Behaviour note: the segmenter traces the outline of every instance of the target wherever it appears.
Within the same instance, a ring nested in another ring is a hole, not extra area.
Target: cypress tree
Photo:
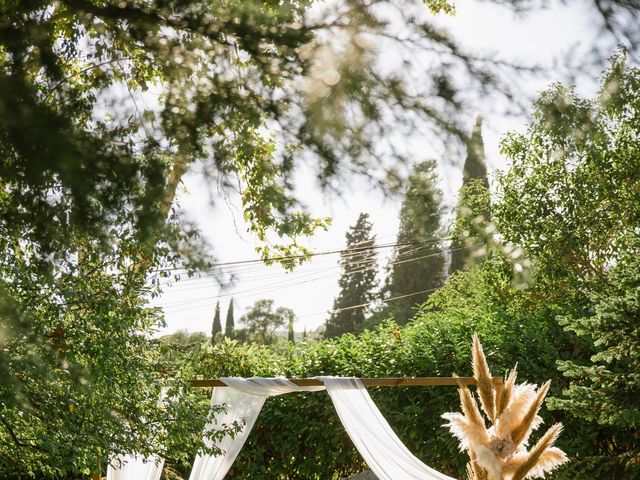
[[[458,204],[456,208],[456,217],[451,250],[451,260],[449,272],[451,274],[481,260],[484,249],[484,242],[474,233],[480,225],[490,220],[490,207],[489,188],[482,135],[482,118],[478,116],[467,145],[467,155],[463,169],[463,181],[458,196]]]
[[[291,315],[288,320],[288,341],[292,343],[295,343],[295,339],[294,324],[295,316]]]
[[[227,312],[225,324],[225,329],[224,333],[225,337],[233,338],[234,334],[234,311],[233,298],[232,298],[229,305]]]
[[[222,331],[220,315],[220,306],[219,301],[216,304],[215,312],[213,321],[212,326],[211,335],[212,333],[211,340],[211,344],[215,346],[216,340],[216,336]]]
[[[395,252],[389,267],[389,273],[384,290],[385,296],[389,300],[383,311],[384,316],[392,316],[400,324],[406,323],[413,315],[415,305],[424,302],[433,290],[440,287],[444,281],[445,258],[441,243],[441,222],[442,208],[440,202],[443,195],[437,185],[438,177],[435,162],[430,160],[417,165],[409,177],[408,185],[400,212],[400,222]]]
[[[357,221],[346,234],[347,247],[341,255],[340,262],[342,273],[339,281],[340,291],[338,296],[334,301],[333,312],[326,323],[325,337],[330,338],[348,332],[355,332],[364,323],[368,312],[368,308],[358,308],[341,310],[352,306],[367,304],[373,300],[376,287],[376,254],[373,249],[375,238],[371,231],[372,227],[368,214],[361,212]]]

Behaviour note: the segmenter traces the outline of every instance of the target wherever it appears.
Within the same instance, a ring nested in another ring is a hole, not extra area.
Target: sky
[[[234,299],[236,324],[247,308],[260,298],[272,298],[277,306],[292,308],[297,315],[295,331],[313,331],[323,324],[337,294],[340,272],[338,253],[316,256],[308,263],[289,273],[279,266],[267,266],[258,262],[236,266],[223,267],[225,272],[234,274],[237,278],[233,285],[219,286],[215,278],[209,276],[187,279],[166,286],[162,295],[152,303],[164,309],[166,325],[157,334],[166,334],[180,330],[210,332],[216,302],[220,301],[223,321],[230,299]],[[454,17],[438,16],[437,23],[448,30],[467,49],[478,52],[490,52],[497,58],[544,66],[549,72],[522,85],[523,90],[533,96],[551,82],[560,78],[561,73],[554,68],[554,61],[577,45],[572,61],[588,63],[589,52],[582,46],[594,41],[597,34],[596,21],[585,7],[586,2],[550,2],[550,8],[519,17],[506,8],[478,1],[460,0],[455,2],[457,13]],[[345,248],[345,233],[363,211],[369,214],[378,245],[394,242],[398,226],[398,215],[401,199],[387,197],[373,188],[363,179],[355,178],[343,185],[343,195],[337,197],[321,192],[310,172],[299,176],[298,194],[314,215],[332,217],[332,226],[307,241],[306,245],[317,253],[338,250]],[[223,263],[258,259],[255,249],[256,241],[246,230],[237,198],[218,200],[212,206],[210,184],[196,171],[184,177],[184,190],[178,199],[184,214],[199,227],[202,235],[213,248],[207,254]],[[522,130],[526,125],[526,116],[503,116],[487,106],[486,110],[469,114],[469,131],[478,112],[483,115],[483,132],[488,168],[491,173],[507,167],[507,162],[499,153],[499,140],[504,133],[511,130]],[[450,208],[455,205],[457,191],[461,182],[461,168],[464,157],[453,161],[441,162],[439,170],[445,205]],[[596,84],[592,79],[586,79],[577,90],[586,95],[593,95]],[[392,248],[380,248],[379,264],[382,268],[392,252]],[[410,140],[420,149],[420,137]]]

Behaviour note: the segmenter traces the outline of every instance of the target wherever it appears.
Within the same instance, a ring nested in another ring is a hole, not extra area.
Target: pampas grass
[[[458,382],[461,406],[464,416],[477,425],[484,428],[485,426],[485,421],[481,414],[477,403],[469,388],[465,384]],[[452,375],[457,378],[457,375]]]
[[[527,445],[531,433],[537,429],[543,421],[538,414],[549,389],[550,382],[546,382],[539,388],[529,383],[516,384],[517,374],[516,368],[510,371],[502,384],[495,384],[478,337],[473,335],[472,364],[480,401],[481,411],[474,395],[466,385],[458,382],[462,413],[452,412],[441,415],[448,421],[445,425],[458,440],[461,451],[467,451],[470,458],[467,468],[467,480],[521,480],[542,477],[548,472],[568,461],[564,452],[553,446],[562,429],[562,425],[558,423],[549,428],[533,447],[527,452]],[[487,428],[482,412],[492,426]]]
[[[495,396],[492,376],[485,358],[483,350],[479,340],[475,333],[472,338],[473,343],[472,358],[472,365],[475,379],[477,383],[478,391],[482,406],[490,421],[494,424],[495,418],[495,404],[494,400]]]
[[[539,388],[534,398],[522,419],[517,425],[515,425],[511,433],[511,438],[514,443],[519,444],[524,442],[528,437],[534,427],[534,423],[537,417],[537,414],[542,404],[550,386],[550,381],[548,381]]]
[[[509,373],[506,377],[503,384],[501,388],[496,388],[497,406],[497,416],[499,417],[504,411],[506,407],[510,403],[513,393],[513,391],[517,377],[517,365]]]

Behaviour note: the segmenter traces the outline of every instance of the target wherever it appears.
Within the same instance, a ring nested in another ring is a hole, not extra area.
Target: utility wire
[[[275,285],[272,285],[241,291],[232,292],[211,297],[182,301],[172,304],[158,305],[164,308],[165,307],[169,309],[186,305],[189,307],[176,309],[165,312],[173,314],[206,306],[215,301],[225,297],[234,297],[234,299],[250,298],[260,294],[269,293],[285,289],[295,285],[305,284],[328,278],[332,278],[334,274],[314,278],[300,282],[299,279],[293,279],[276,284],[278,288],[271,288]],[[406,263],[432,257],[438,256],[444,254],[444,249],[439,252],[422,256],[390,263],[390,265]],[[374,266],[350,272],[346,275],[352,275],[362,273],[374,269]],[[449,253],[465,248],[465,246],[453,249],[448,249]],[[316,273],[324,273],[322,272],[313,272]]]
[[[347,273],[351,273],[359,266],[377,264],[378,260],[377,256],[373,257],[360,260],[344,259],[340,259],[339,263],[332,265],[327,268],[317,270],[309,272],[264,272],[264,267],[260,270],[263,275],[248,276],[242,275],[240,278],[243,283],[249,283],[257,281],[282,278],[287,277],[303,278],[315,273],[326,272],[337,269],[343,269],[346,265],[348,269]],[[175,286],[172,287],[173,291],[187,291],[215,287],[217,276],[210,274],[204,277],[164,283],[160,285],[170,285],[175,282]],[[396,258],[406,257],[426,248],[431,247],[431,245],[423,245],[401,253]],[[202,285],[192,284],[203,281],[215,282]],[[368,252],[358,253],[358,256],[363,256]],[[356,255],[351,256],[356,258]]]
[[[340,254],[344,254],[351,255],[373,250],[396,247],[404,245],[414,245],[422,243],[413,241],[411,242],[399,242],[359,247],[347,249],[343,249],[320,252],[312,252],[306,255],[297,255],[274,257],[267,260],[272,261],[281,261],[302,259],[306,259],[321,256]],[[217,263],[211,264],[211,268],[202,271],[214,271],[218,267],[223,267],[249,265],[264,264],[265,259],[248,259],[244,260]],[[178,267],[172,268],[167,268],[157,269],[153,272],[168,272],[182,270],[187,271],[186,267]],[[429,241],[429,243],[437,243],[446,240],[450,240],[450,238],[442,238]]]
[[[166,279],[160,282],[161,287],[163,285],[192,283],[212,278],[218,278],[224,275],[241,275],[245,273],[258,273],[263,272],[269,274],[262,276],[254,277],[258,279],[292,275],[294,273],[288,272],[264,272],[265,265],[251,265],[254,267],[259,267],[248,270],[233,271],[233,268],[219,271],[215,270],[209,270],[204,273],[199,273],[197,277],[191,277],[184,279],[176,280]],[[431,244],[439,243],[450,239],[446,238],[442,239],[434,240],[427,242],[406,242],[399,244],[391,244],[376,246],[378,248],[395,248],[400,245],[419,245],[418,247],[397,253],[399,256],[408,255],[415,251],[425,248]],[[349,249],[332,252],[321,252],[317,255],[328,255],[337,252],[344,252],[340,261],[347,260],[352,257],[361,256],[373,250],[373,247],[361,248],[356,251]],[[251,278],[242,277],[243,281],[251,280]],[[255,261],[262,263],[262,260]]]
[[[164,307],[179,307],[193,302],[212,301],[225,297],[233,296],[238,299],[250,297],[256,294],[282,290],[282,288],[272,288],[276,285],[283,285],[287,287],[294,285],[309,283],[313,280],[314,281],[332,277],[339,272],[334,273],[315,278],[306,281],[300,282],[301,277],[293,278],[279,282],[270,285],[260,286],[244,290],[227,293],[209,297],[171,302],[161,305]],[[341,273],[347,277],[373,270],[378,271],[377,260],[373,258],[369,266]],[[444,253],[444,249],[440,251],[430,254],[389,263],[389,265],[393,265],[406,263],[440,255]],[[321,273],[325,273],[329,270],[306,273],[304,278]],[[249,295],[237,296],[245,293],[249,293]],[[338,265],[332,268],[337,268],[342,267]],[[460,248],[451,250],[452,252]]]
[[[441,287],[435,287],[437,288],[428,289],[407,294],[391,297],[387,299],[376,299],[369,302],[357,305],[331,310],[327,312],[320,312],[303,316],[297,319],[302,319],[320,315],[325,314],[331,315],[331,314],[343,311],[346,311],[355,309],[364,308],[378,301],[382,301],[382,303],[388,303],[393,301],[402,299],[421,294],[433,292],[439,289]]]

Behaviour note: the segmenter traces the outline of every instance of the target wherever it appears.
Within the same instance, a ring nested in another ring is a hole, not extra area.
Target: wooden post
[[[473,377],[380,377],[376,378],[359,378],[365,387],[388,387],[402,386],[406,387],[413,386],[457,386],[459,382],[468,385],[473,385],[477,383]],[[221,380],[215,379],[195,379],[190,381],[192,387],[200,388],[221,387],[228,387]],[[299,386],[323,386],[322,380],[314,378],[296,378],[288,380]],[[492,380],[495,385],[502,385],[503,381],[502,377],[494,377]]]

